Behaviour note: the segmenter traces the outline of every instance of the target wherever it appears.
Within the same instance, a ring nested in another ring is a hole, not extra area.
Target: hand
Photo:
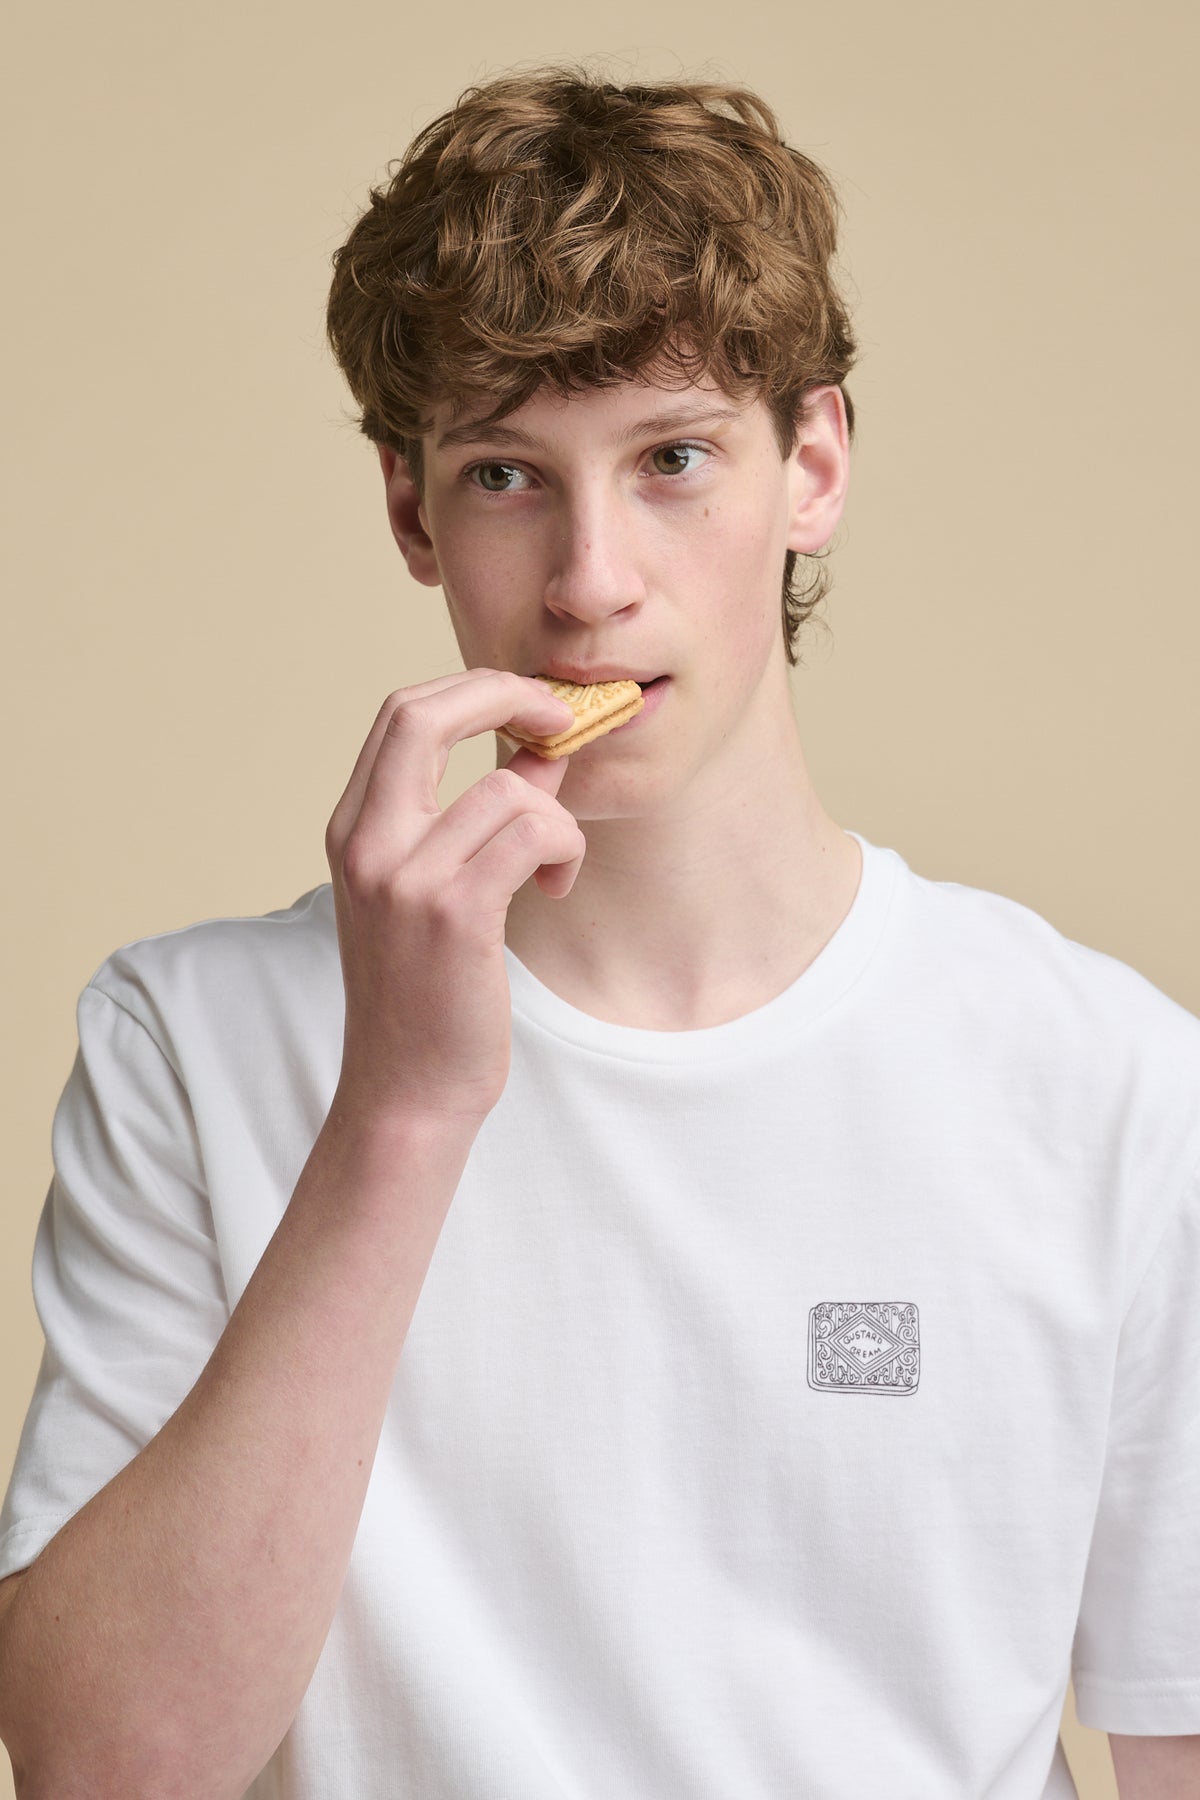
[[[510,722],[529,733],[549,735],[571,723],[572,710],[534,679],[492,669],[474,669],[393,692],[384,703],[328,824],[324,843],[331,871],[346,1004],[340,1095],[344,1105],[374,1115],[445,1116],[480,1124],[505,1089],[511,1058],[511,1000],[504,958],[505,916],[514,893],[531,875],[550,898],[566,896],[581,866],[587,842],[572,814],[555,799],[569,758],[543,759],[524,749],[472,785],[442,813],[436,793],[454,743]]]

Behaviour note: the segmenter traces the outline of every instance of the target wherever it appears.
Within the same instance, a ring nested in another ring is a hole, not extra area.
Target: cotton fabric
[[[1073,941],[1015,900],[914,873],[900,855],[858,835],[864,874],[849,913],[816,960],[778,997],[731,1023],[679,1033],[618,1026],[572,1007],[505,949],[513,1002],[512,1073],[472,1147],[406,1338],[339,1609],[296,1720],[248,1800],[862,1800],[1064,1800],[1075,1792],[1056,1736],[1070,1674],[1083,1725],[1133,1734],[1200,1733],[1200,1021],[1122,962]],[[33,1290],[47,1344],[0,1521],[0,1576],[29,1565],[55,1532],[169,1420],[202,1369],[279,1221],[327,1113],[340,1068],[344,1004],[331,887],[325,883],[278,912],[207,921],[128,944],[106,958],[78,999],[79,1050],[52,1123],[53,1178],[33,1245]]]

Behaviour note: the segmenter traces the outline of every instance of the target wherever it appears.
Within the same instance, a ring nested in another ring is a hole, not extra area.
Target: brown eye
[[[511,465],[498,462],[490,462],[478,464],[472,472],[480,477],[481,484],[487,492],[508,492],[507,485],[502,482],[497,486],[491,486],[491,479],[494,475],[509,476],[514,472]]]
[[[696,455],[707,455],[702,446],[683,443],[662,446],[651,454],[654,459],[662,458],[667,459],[667,466],[659,466],[658,472],[673,475],[690,473],[695,464]]]

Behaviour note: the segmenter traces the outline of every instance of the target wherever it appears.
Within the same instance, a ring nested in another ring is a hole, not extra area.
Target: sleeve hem
[[[31,1564],[73,1515],[69,1513],[61,1516],[41,1516],[13,1525],[0,1538],[0,1579],[23,1570]]]
[[[1200,1733],[1200,1679],[1172,1677],[1135,1682],[1123,1682],[1075,1671],[1072,1677],[1077,1719],[1086,1728],[1131,1735],[1188,1735]]]

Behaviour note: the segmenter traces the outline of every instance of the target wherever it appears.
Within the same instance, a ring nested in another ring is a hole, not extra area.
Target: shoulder
[[[969,1071],[1007,1110],[1028,1118],[1090,1119],[1116,1143],[1132,1144],[1148,1165],[1164,1159],[1194,1163],[1200,1155],[1200,1019],[1127,962],[1068,936],[1033,908],[1002,894],[952,881],[930,879],[907,870],[904,877],[902,952],[892,964],[902,1003],[926,1043],[936,1043],[938,1062],[951,1084],[956,1070]]]
[[[1144,1038],[1163,1042],[1200,1068],[1200,1019],[1125,961],[1071,937],[1026,904],[1003,894],[954,881],[933,879],[908,871],[909,921],[919,955],[927,968],[941,964],[944,979],[998,1016],[1023,1018],[1029,1027],[1055,1022],[1076,1031],[1088,1027],[1130,1042]]]
[[[285,1032],[299,1010],[342,1006],[342,983],[331,885],[326,882],[306,892],[288,906],[257,915],[220,916],[130,941],[113,950],[93,973],[79,1000],[86,1007],[89,996],[104,996],[140,1022],[168,1053],[187,1034],[219,1021],[232,1030],[253,1020]]]

